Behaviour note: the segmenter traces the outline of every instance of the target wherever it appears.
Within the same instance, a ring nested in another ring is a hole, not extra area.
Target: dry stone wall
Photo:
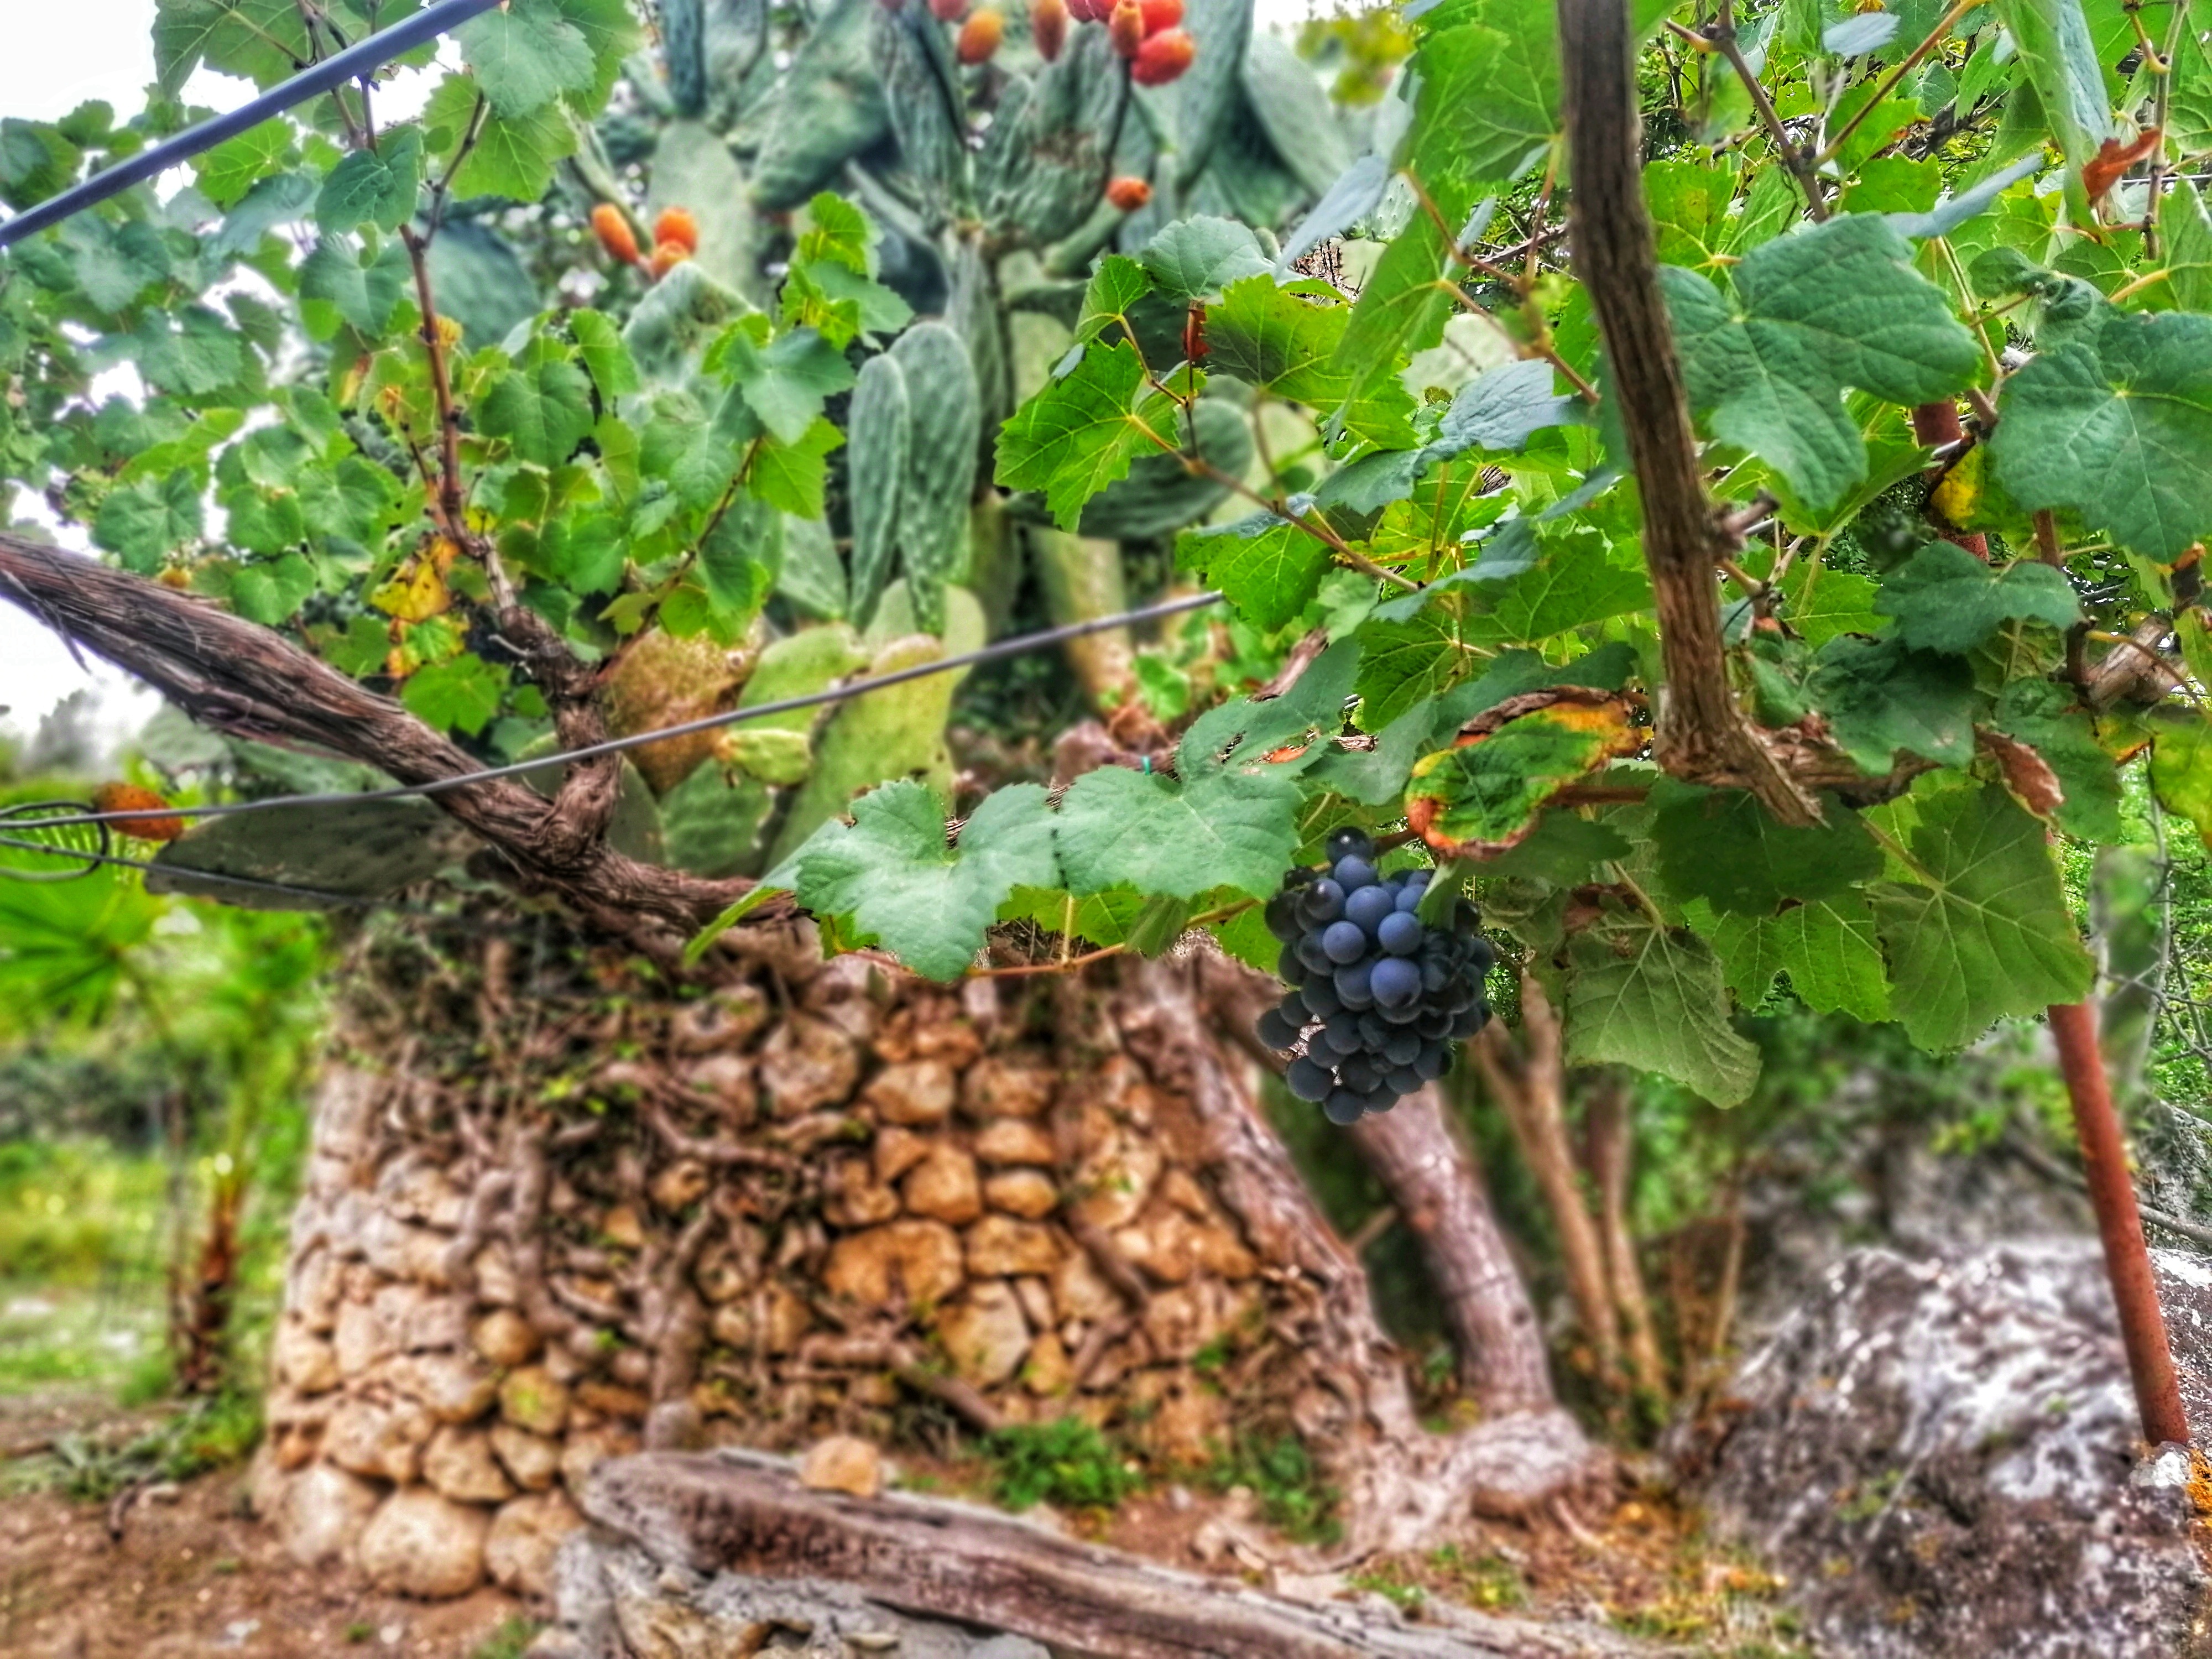
[[[1264,1418],[1300,1387],[1293,1344],[1269,1339],[1301,1293],[1293,1275],[1271,1271],[1209,1185],[1190,1109],[1119,1020],[1113,985],[971,981],[956,995],[852,956],[824,964],[807,930],[754,941],[695,994],[673,998],[633,965],[592,953],[538,931],[482,926],[429,944],[389,933],[360,942],[337,1052],[323,1085],[292,1248],[254,1499],[301,1561],[352,1560],[388,1588],[427,1597],[461,1595],[484,1580],[543,1595],[583,1480],[601,1460],[639,1449],[741,1443],[791,1449],[840,1432],[890,1445],[960,1419],[969,1427],[1083,1415],[1164,1462],[1199,1461],[1226,1434],[1231,1400]]]

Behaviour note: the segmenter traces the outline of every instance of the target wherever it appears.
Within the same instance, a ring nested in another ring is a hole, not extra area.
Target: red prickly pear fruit
[[[696,253],[699,237],[696,218],[689,210],[680,207],[670,207],[659,215],[652,229],[655,246],[674,242],[691,252]]]
[[[629,264],[640,264],[640,252],[636,240],[626,217],[617,207],[610,203],[600,203],[593,208],[590,216],[591,225],[603,248],[613,258]]]
[[[1149,37],[1181,24],[1184,13],[1183,0],[1139,0],[1143,18],[1145,34]]]
[[[1055,61],[1063,47],[1070,20],[1070,10],[1066,0],[1035,0],[1029,13],[1033,41],[1040,57],[1048,62]]]
[[[1145,41],[1144,17],[1139,0],[1118,0],[1107,21],[1109,37],[1115,52],[1124,59],[1134,60]]]
[[[1137,84],[1148,87],[1164,85],[1175,81],[1188,68],[1195,55],[1195,41],[1186,31],[1174,27],[1144,40],[1132,64],[1132,78]]]
[[[657,281],[677,265],[690,259],[693,256],[691,249],[677,241],[662,241],[656,246],[649,264],[650,273]]]
[[[1110,179],[1105,189],[1106,199],[1115,208],[1124,213],[1133,212],[1146,206],[1151,199],[1152,191],[1149,183],[1144,179],[1130,175],[1121,175]]]
[[[1114,0],[1066,0],[1072,17],[1078,21],[1103,21],[1110,10]]]
[[[94,811],[104,813],[143,811],[166,808],[169,804],[161,794],[143,787],[122,782],[113,782],[102,785],[93,794]],[[122,821],[114,827],[122,834],[146,841],[167,842],[174,840],[184,834],[185,823],[181,817],[164,817],[154,818],[138,818]]]
[[[956,55],[962,64],[973,65],[986,62],[994,55],[1003,38],[1004,16],[997,9],[986,6],[978,9],[968,16],[960,31],[956,44]]]
[[[966,9],[964,0],[929,0],[929,8],[933,16],[943,21],[953,21],[961,19]]]

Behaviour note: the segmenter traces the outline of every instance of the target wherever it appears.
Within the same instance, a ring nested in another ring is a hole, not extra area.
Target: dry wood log
[[[726,1451],[697,1455],[650,1454],[607,1462],[587,1481],[581,1504],[589,1519],[638,1544],[658,1559],[700,1572],[838,1581],[896,1610],[1012,1632],[1092,1659],[1619,1659],[1654,1651],[1601,1631],[1471,1616],[1456,1628],[1405,1625],[1394,1610],[1374,1602],[1303,1602],[1173,1570],[966,1503],[900,1492],[868,1498],[803,1487],[793,1463],[757,1453]]]

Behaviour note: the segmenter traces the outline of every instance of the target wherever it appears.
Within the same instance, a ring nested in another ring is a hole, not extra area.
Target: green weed
[[[1293,1434],[1270,1440],[1240,1435],[1217,1453],[1200,1475],[1202,1485],[1217,1492],[1241,1486],[1249,1488],[1258,1498],[1264,1520],[1296,1542],[1325,1544],[1335,1542],[1341,1535],[1341,1525],[1334,1512],[1340,1494],[1321,1480],[1320,1473],[1302,1442]]]
[[[489,1637],[472,1650],[469,1659],[520,1659],[542,1626],[538,1623],[515,1615],[507,1620]]]
[[[1096,1426],[1077,1417],[1065,1417],[1048,1424],[1010,1425],[987,1437],[983,1452],[993,1466],[994,1488],[997,1500],[1017,1511],[1044,1501],[1063,1508],[1113,1508],[1143,1486],[1143,1475],[1128,1468],[1123,1455]]]

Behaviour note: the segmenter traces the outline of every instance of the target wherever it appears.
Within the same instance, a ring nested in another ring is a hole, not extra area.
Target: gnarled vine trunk
[[[485,1577],[539,1591],[580,1480],[599,1460],[635,1449],[733,1443],[793,1449],[838,1431],[908,1445],[957,1420],[972,1430],[1077,1414],[1108,1426],[1161,1468],[1204,1461],[1237,1434],[1300,1433],[1341,1493],[1351,1549],[1415,1543],[1474,1504],[1523,1506],[1588,1469],[1589,1449],[1551,1398],[1534,1324],[1470,1165],[1432,1098],[1419,1096],[1360,1138],[1407,1216],[1421,1216],[1487,1412],[1483,1427],[1452,1438],[1426,1434],[1357,1262],[1329,1231],[1257,1105],[1255,1066],[1223,1039],[1217,992],[1243,975],[1206,955],[1104,963],[1080,979],[977,979],[946,990],[855,956],[823,963],[807,924],[738,931],[683,991],[558,921],[490,908],[472,918],[372,923],[356,939],[293,1244],[255,1498],[303,1560],[350,1556],[386,1584],[421,1595],[459,1594]]]

